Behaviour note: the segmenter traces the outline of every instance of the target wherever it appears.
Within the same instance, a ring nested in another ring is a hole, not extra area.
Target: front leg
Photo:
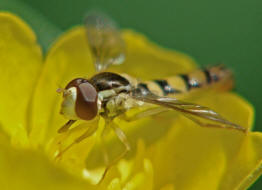
[[[57,154],[55,156],[55,161],[57,161],[61,160],[63,155],[74,146],[81,142],[87,138],[91,136],[96,132],[98,127],[98,123],[99,119],[95,119],[93,122],[80,124],[81,125],[74,127],[76,128],[81,127],[79,126],[83,125],[87,128],[84,133],[76,138],[73,142],[63,149],[57,152]],[[70,135],[71,131],[70,129],[69,132],[68,130],[66,135],[65,133],[65,138],[66,138]],[[57,143],[60,144],[63,142],[61,141]]]

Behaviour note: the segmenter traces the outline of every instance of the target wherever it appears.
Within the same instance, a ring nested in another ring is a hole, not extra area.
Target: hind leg
[[[112,122],[113,123],[108,123],[108,124],[113,131],[114,131],[118,138],[123,144],[125,146],[125,150],[117,157],[112,161],[109,163],[108,164],[98,184],[100,184],[102,182],[106,175],[109,169],[120,160],[128,153],[126,152],[129,152],[131,148],[130,147],[129,143],[126,136],[122,130],[120,129],[118,125]]]

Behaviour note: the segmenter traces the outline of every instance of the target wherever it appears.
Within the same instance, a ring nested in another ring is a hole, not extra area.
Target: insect
[[[112,128],[116,135],[125,146],[125,151],[110,163],[108,163],[102,179],[110,167],[124,156],[130,150],[130,146],[124,133],[114,121],[115,117],[121,117],[128,121],[133,121],[145,117],[161,113],[161,112],[173,110],[179,112],[201,126],[233,129],[246,132],[245,128],[227,120],[211,109],[207,107],[182,101],[176,98],[179,95],[189,93],[212,86],[218,86],[229,89],[232,85],[232,73],[228,69],[221,65],[196,70],[190,73],[172,76],[165,79],[159,79],[148,81],[140,81],[129,75],[109,72],[104,72],[110,65],[123,64],[125,57],[125,44],[113,21],[102,15],[94,14],[90,14],[87,18],[85,23],[87,40],[94,59],[94,63],[97,73],[90,78],[77,78],[70,81],[64,89],[59,89],[63,94],[63,101],[61,107],[61,112],[69,121],[57,131],[60,133],[66,132],[78,120],[83,120],[87,121],[92,120],[98,116],[105,118],[105,128],[108,127]],[[87,131],[79,137],[70,145],[59,153],[58,157],[74,145],[80,142],[90,136],[96,131],[97,126],[93,125]],[[152,105],[152,107],[136,114],[130,118],[125,117],[125,113],[129,110],[134,108]]]

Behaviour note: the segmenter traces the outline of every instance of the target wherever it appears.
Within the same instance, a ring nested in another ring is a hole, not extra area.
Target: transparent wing
[[[172,109],[181,113],[186,117],[190,119],[195,122],[201,126],[208,127],[214,127],[223,128],[234,129],[239,130],[243,132],[247,132],[245,128],[229,121],[225,119],[217,113],[209,108],[199,105],[191,103],[184,102],[176,99],[174,98],[164,97],[160,97],[150,93],[144,94],[146,93],[140,93],[136,91],[136,92],[131,95],[133,99],[134,99],[148,103],[157,105],[171,109]]]
[[[110,19],[104,15],[100,13],[94,12],[90,12],[92,13],[88,14],[85,20],[86,31],[88,43],[92,52],[94,60],[95,67],[97,71],[105,70],[109,66],[113,64],[120,64],[124,61],[125,57],[125,43],[121,37],[120,33],[117,29],[116,24]]]

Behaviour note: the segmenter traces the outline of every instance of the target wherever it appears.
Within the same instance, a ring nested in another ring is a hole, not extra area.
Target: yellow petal
[[[16,143],[26,144],[26,130],[30,130],[30,125],[29,121],[30,113],[29,106],[32,100],[32,94],[34,90],[37,79],[39,75],[39,70],[41,66],[42,58],[41,50],[36,41],[35,35],[29,27],[21,20],[17,17],[9,13],[0,12],[0,52],[1,78],[0,83],[1,87],[0,104],[0,113],[1,117],[0,122],[6,132],[15,138]]]
[[[150,160],[146,159],[144,159],[143,166],[144,166],[142,171],[140,172],[135,173],[131,179],[128,183],[127,182],[124,189],[129,190],[145,190],[143,189],[152,190],[153,188],[153,168],[151,163]]]
[[[132,190],[141,189],[141,190],[146,189],[148,190],[153,189],[153,170],[152,165],[150,160],[146,159],[144,142],[142,140],[138,140],[137,145],[137,149],[135,158],[132,161],[131,166],[129,171],[124,171],[122,167],[122,176],[124,176],[126,172],[128,175],[126,179],[122,178],[125,183],[125,185],[124,189],[128,190]]]
[[[137,144],[137,149],[135,158],[129,161],[123,161],[119,163],[118,164],[118,168],[120,171],[122,177],[121,178],[121,182],[124,190],[142,190],[146,189],[149,190],[153,189],[153,170],[152,166],[151,161],[145,158],[145,146],[142,140],[139,140]]]
[[[152,166],[151,161],[145,158],[145,146],[142,140],[139,140],[137,144],[137,149],[136,153],[135,158],[128,160],[123,159],[111,167],[102,183],[99,185],[98,189],[103,189],[107,188],[112,189],[118,189],[119,186],[121,186],[123,190],[142,190],[146,189],[148,190],[153,189],[153,170]],[[96,179],[99,180],[105,168],[101,169],[95,169],[90,176],[89,174],[88,177],[89,179],[94,180],[94,176],[100,176]]]
[[[150,79],[161,78],[165,77],[179,73],[183,73],[188,72],[195,68],[195,64],[193,60],[188,56],[182,53],[172,50],[162,48],[151,42],[143,35],[130,30],[125,30],[121,33],[126,44],[126,58],[125,62],[121,65],[114,66],[109,70],[115,71],[121,73],[126,73],[143,80]]]
[[[50,189],[63,190],[73,190],[96,189],[95,187],[89,184],[81,179],[73,177],[62,170],[54,166],[42,153],[11,148],[9,145],[0,143],[0,170],[1,168],[0,177],[0,183],[1,189],[17,190],[23,188],[21,189],[33,190],[37,189],[42,190]]]
[[[90,77],[94,72],[94,67],[92,63],[91,57],[85,37],[85,32],[83,28],[76,28],[73,30],[68,32],[61,36],[48,53],[43,70],[40,77],[34,96],[33,123],[34,128],[32,132],[31,137],[32,142],[36,143],[41,143],[46,142],[46,140],[57,134],[57,129],[63,125],[66,121],[63,116],[59,114],[60,109],[60,105],[62,100],[61,94],[56,93],[57,88],[64,87],[71,80],[78,77]]]
[[[237,131],[224,129],[204,128],[197,125],[186,118],[175,112],[164,113],[150,118],[146,118],[139,121],[128,123],[119,120],[119,124],[125,132],[132,147],[131,156],[135,150],[135,143],[140,137],[145,141],[147,145],[151,145],[149,153],[150,160],[153,162],[154,180],[157,185],[156,190],[168,184],[174,184],[166,186],[169,188],[180,189],[219,189],[220,186],[227,185],[230,187],[235,187],[239,185],[234,183],[242,181],[248,176],[252,176],[251,181],[247,181],[249,186],[261,172],[258,168],[258,163],[262,158],[262,154],[258,153],[253,159],[252,163],[248,167],[249,159],[242,159],[246,153],[239,154],[242,148],[242,144],[245,138],[250,138],[250,136],[246,137],[243,133]],[[252,106],[234,93],[220,93],[215,94],[207,93],[206,97],[200,98],[197,102],[210,107],[217,111],[226,118],[243,126],[250,126],[253,120],[253,110]],[[109,153],[114,154],[119,149],[120,144],[117,138],[113,135],[111,139],[107,142]],[[223,179],[237,174],[241,176],[237,176],[227,183]],[[239,174],[237,169],[238,165],[244,166],[244,172]],[[256,144],[256,149],[251,146],[252,152],[259,152],[259,146]],[[241,159],[241,163],[233,163],[237,156]],[[98,146],[94,147],[94,151],[98,151],[102,148]],[[95,165],[99,164],[88,160],[89,164]],[[232,169],[229,165],[234,165],[236,168]],[[261,142],[259,138],[257,144],[258,144]],[[113,151],[109,147],[114,147]],[[205,177],[205,181],[202,180]]]
[[[241,150],[239,153],[240,155],[238,161],[243,163],[243,161],[250,166],[255,165],[252,170],[248,171],[247,172],[247,168],[241,168],[245,170],[246,170],[247,174],[244,178],[241,174],[236,177],[236,179],[242,178],[241,179],[239,184],[237,187],[240,189],[246,189],[253,184],[258,177],[261,176],[262,172],[261,145],[261,140],[262,136],[260,132],[256,132],[252,133],[250,138],[246,141]],[[232,164],[232,167],[237,167],[240,165],[238,165],[233,166]],[[229,180],[232,177],[228,176]]]
[[[96,140],[97,135],[93,135],[89,137],[78,143],[74,144],[75,140],[76,139],[81,136],[92,126],[89,125],[96,125],[97,127],[98,123],[97,122],[93,122],[88,125],[87,123],[82,123],[78,125],[68,132],[57,135],[46,148],[48,154],[53,161],[54,159],[56,163],[63,166],[67,171],[71,173],[80,177],[83,177],[86,168],[85,163],[85,161]],[[66,148],[71,147],[68,149]]]
[[[174,190],[174,186],[171,184],[167,184],[169,185],[165,185],[165,186],[160,189],[162,190]]]
[[[251,184],[261,172],[260,168],[262,157],[262,152],[260,147],[262,142],[262,134],[250,133],[246,135],[240,132],[223,129],[213,129],[201,128],[190,121],[180,117],[174,124],[172,129],[169,131],[168,136],[161,141],[151,147],[149,154],[152,161],[155,175],[156,188],[160,188],[166,184],[173,184],[176,189],[230,189],[228,190],[234,189],[240,186],[240,184],[245,187]]]
[[[110,190],[121,190],[121,184],[119,179],[117,178],[116,178],[113,180],[112,181],[108,186],[107,189]]]
[[[231,154],[228,156],[233,156],[229,159],[228,164],[228,166],[225,174],[224,175],[222,181],[225,182],[221,184],[221,189],[232,189],[236,187],[236,189],[246,189],[261,175],[262,171],[262,152],[261,148],[262,144],[262,134],[258,132],[252,132],[251,134],[244,139],[239,150],[236,154]],[[236,171],[232,173],[231,171]]]

